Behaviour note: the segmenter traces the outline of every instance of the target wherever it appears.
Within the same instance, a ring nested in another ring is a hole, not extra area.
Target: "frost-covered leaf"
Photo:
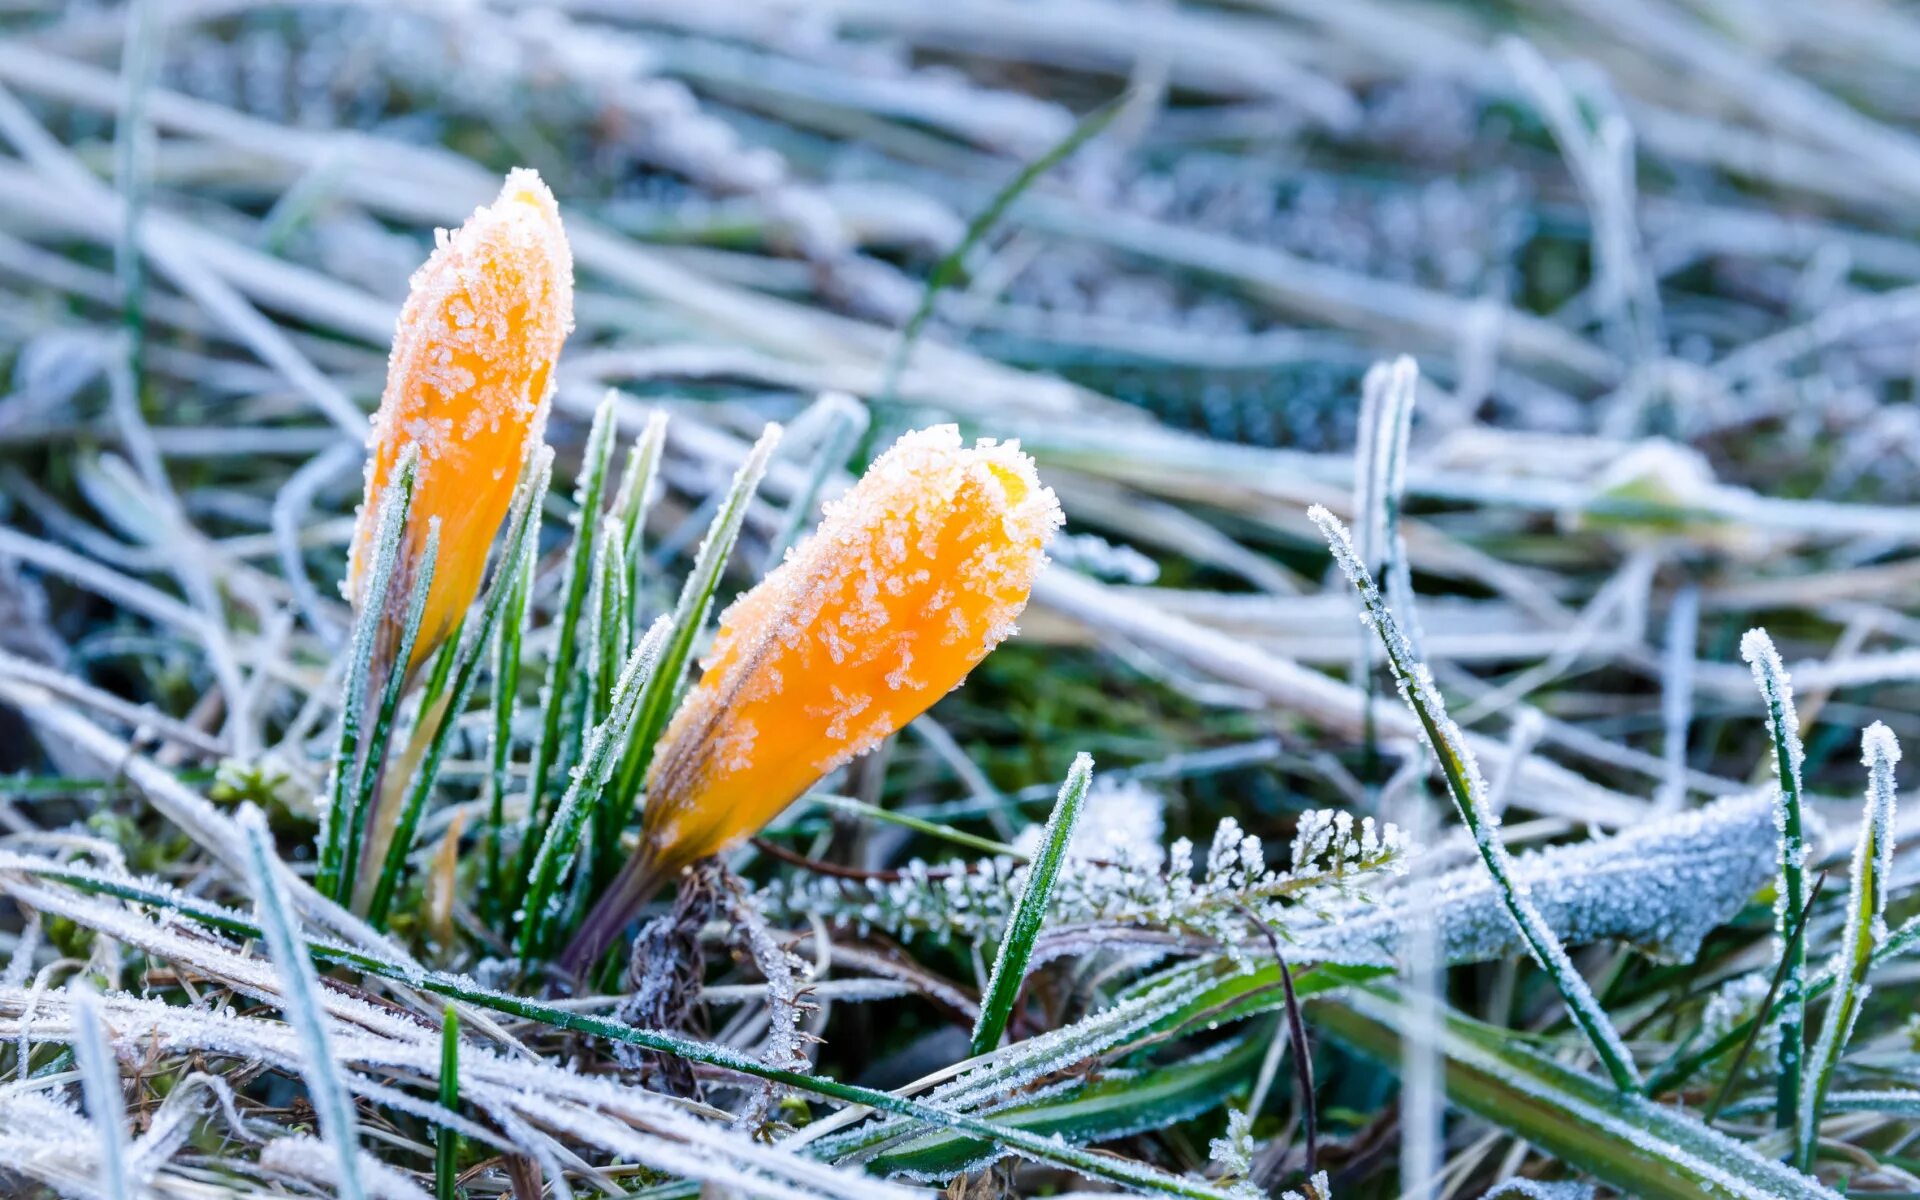
[[[1663,961],[1689,961],[1704,936],[1738,911],[1774,874],[1770,853],[1774,840],[1770,798],[1759,794],[1722,800],[1705,808],[1637,826],[1615,836],[1534,851],[1514,857],[1514,874],[1556,936],[1570,945],[1618,938]],[[1295,920],[1289,928],[1306,957],[1358,965],[1393,965],[1403,951],[1412,921],[1434,921],[1447,963],[1493,961],[1525,950],[1491,878],[1477,865],[1417,882],[1418,895],[1402,895],[1403,888],[1384,891],[1375,905],[1345,904]]]
[[[1439,1027],[1448,1100],[1638,1200],[1837,1200],[1838,1192],[1699,1122],[1685,1110],[1623,1092],[1530,1050],[1506,1032],[1448,1011]],[[1378,986],[1353,990],[1338,999],[1308,1005],[1313,1023],[1348,1045],[1389,1066],[1399,1060],[1398,1039],[1417,1022],[1425,1023],[1398,994]]]

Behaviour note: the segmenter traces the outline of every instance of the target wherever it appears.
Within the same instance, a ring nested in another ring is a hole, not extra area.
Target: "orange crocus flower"
[[[969,449],[950,424],[907,434],[885,453],[846,496],[828,506],[818,531],[725,612],[701,678],[668,725],[648,775],[641,847],[582,928],[567,961],[576,970],[591,964],[652,891],[686,864],[733,846],[756,832],[822,776],[874,747],[934,704],[1013,631],[1062,515],[1057,502],[1017,444],[984,440]]]
[[[509,173],[495,203],[478,209],[457,232],[438,232],[436,249],[415,276],[397,324],[384,394],[370,432],[365,491],[354,534],[346,591],[358,609],[382,491],[406,446],[418,447],[418,474],[399,562],[389,596],[389,646],[396,639],[431,517],[440,520],[438,555],[421,627],[405,670],[411,673],[450,635],[478,591],[488,551],[511,504],[524,456],[543,434],[555,360],[572,325],[572,259],[555,200],[535,171],[520,168]]]
[[[369,672],[368,705],[378,704],[383,682],[397,669],[410,677],[454,632],[478,591],[489,550],[511,505],[526,455],[543,437],[555,362],[573,323],[572,259],[555,200],[536,172],[510,171],[494,204],[477,209],[458,231],[437,231],[435,251],[410,281],[410,292],[397,321],[385,391],[370,430],[365,492],[356,522],[346,588],[357,613],[368,600],[364,593],[382,494],[408,446],[418,453],[413,496]],[[406,747],[385,766],[367,823],[355,894],[355,906],[363,905],[380,868],[400,810],[399,797],[443,716],[447,696],[418,717]],[[431,526],[439,529],[437,555],[418,633],[407,662],[394,661]]]

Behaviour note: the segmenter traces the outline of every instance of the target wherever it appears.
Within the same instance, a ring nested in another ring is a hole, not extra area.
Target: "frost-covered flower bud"
[[[752,836],[820,777],[873,748],[940,699],[1014,629],[1062,516],[1053,492],[1040,484],[1032,460],[1011,443],[965,444],[950,424],[907,434],[882,456],[848,494],[828,507],[818,531],[724,613],[702,676],[665,731],[648,775],[641,849],[583,927],[569,962],[577,969],[590,963],[648,894],[681,867]]]
[[[397,322],[385,390],[370,433],[365,492],[354,535],[346,592],[357,608],[361,606],[381,495],[406,446],[418,449],[418,476],[388,607],[396,628],[401,622],[431,520],[438,517],[440,534],[436,566],[419,633],[405,670],[412,671],[449,636],[478,590],[488,550],[509,507],[527,449],[542,438],[555,361],[573,322],[572,258],[554,198],[534,170],[511,171],[495,203],[478,209],[457,232],[439,231],[435,252],[411,280],[410,293]]]
[[[1017,445],[986,442],[966,449],[954,425],[907,434],[879,459],[847,496],[830,506],[817,533],[726,612],[702,678],[669,725],[649,776],[644,824],[648,853],[676,865],[711,854],[758,830],[818,778],[874,747],[951,690],[1015,627],[1062,514]]]

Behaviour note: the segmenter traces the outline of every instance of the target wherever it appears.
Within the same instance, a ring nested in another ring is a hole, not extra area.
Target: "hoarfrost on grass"
[[[1342,901],[1359,901],[1404,869],[1410,849],[1399,828],[1342,811],[1316,810],[1302,815],[1283,868],[1269,867],[1266,847],[1229,816],[1219,823],[1197,874],[1193,844],[1183,837],[1166,849],[1141,837],[1156,822],[1142,805],[1127,818],[1133,826],[1105,830],[1091,814],[1087,825],[1097,845],[1070,852],[1076,867],[1059,878],[1050,909],[1052,928],[1091,926],[1168,930],[1214,940],[1238,958],[1248,946],[1249,918],[1287,929],[1306,912]],[[920,934],[939,941],[988,939],[998,934],[1025,884],[1029,867],[1003,855],[932,866],[917,858],[904,866],[895,880],[861,881],[812,876],[782,877],[761,888],[769,912],[795,918],[807,912],[901,937]],[[1108,794],[1127,798],[1132,788],[1116,788]]]

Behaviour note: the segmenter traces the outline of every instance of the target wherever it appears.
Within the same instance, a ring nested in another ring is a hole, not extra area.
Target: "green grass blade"
[[[520,926],[519,953],[523,967],[531,966],[537,953],[551,942],[557,922],[555,891],[564,871],[572,865],[585,822],[593,814],[633,731],[639,702],[671,631],[669,618],[661,616],[629,657],[616,686],[609,715],[587,738],[586,749],[569,789],[556,809],[532,864]]]
[[[523,554],[509,590],[506,610],[494,634],[492,712],[490,732],[485,863],[486,888],[481,899],[483,915],[497,927],[505,909],[504,847],[505,829],[504,805],[509,785],[514,743],[512,725],[518,702],[524,632],[531,616],[531,594],[542,516],[537,506],[529,511],[530,529]]]
[[[516,504],[494,579],[490,583],[482,605],[481,621],[472,638],[461,640],[443,716],[439,719],[422,760],[411,781],[368,906],[367,919],[374,928],[384,930],[388,914],[427,799],[433,788],[460,713],[465,711],[477,680],[479,664],[492,642],[493,632],[511,598],[517,594],[516,581],[531,569],[538,516],[550,479],[550,453],[543,448]]]
[[[1868,990],[1867,977],[1875,945],[1875,931],[1884,929],[1887,888],[1892,869],[1896,797],[1895,768],[1901,757],[1900,746],[1890,728],[1877,721],[1866,730],[1862,739],[1862,763],[1869,768],[1869,783],[1859,836],[1851,865],[1851,885],[1841,947],[1831,971],[1837,983],[1807,1073],[1796,1132],[1796,1160],[1802,1171],[1811,1170],[1822,1108],[1839,1061],[1852,1032]]]
[[[1364,376],[1355,450],[1353,511],[1356,557],[1391,588],[1398,577],[1396,565],[1404,555],[1404,538],[1399,526],[1404,480],[1404,462],[1418,382],[1418,370],[1412,359],[1404,356],[1391,363],[1375,363]],[[1364,689],[1363,728],[1364,780],[1373,784],[1379,781],[1378,751],[1373,704],[1377,688],[1378,650],[1373,639],[1362,629],[1353,670],[1355,683]],[[1417,635],[1409,640],[1417,649]]]
[[[1041,178],[1100,133],[1125,109],[1128,94],[1124,93],[1087,114],[1061,140],[1014,175],[992,198],[968,225],[958,245],[938,262],[928,278],[916,308],[903,329],[888,360],[877,397],[891,399],[914,348],[932,314],[939,294],[960,276],[966,260],[983,239],[996,227],[1013,204]]]
[[[1748,1039],[1757,1021],[1776,1018],[1780,1009],[1774,1004],[1766,1013],[1738,1023],[1703,1049],[1675,1057],[1649,1076],[1649,1091],[1654,1094],[1673,1090],[1684,1085],[1706,1066],[1734,1051]],[[1877,942],[1869,958],[1869,969],[1891,961],[1920,946],[1920,916],[1915,916]],[[1831,970],[1812,978],[1806,990],[1806,1000],[1811,1002],[1822,997],[1836,985],[1838,979]]]
[[[595,724],[604,722],[611,711],[622,665],[629,653],[634,606],[628,590],[629,576],[623,540],[611,537],[604,542],[599,573],[593,661],[596,673],[591,710]],[[591,851],[591,879],[604,883],[618,867],[619,838],[631,808],[619,802],[609,789],[600,787],[593,799]]]
[[[444,1009],[441,1039],[441,1066],[439,1100],[441,1108],[456,1115],[459,1110],[459,1020],[456,1006],[450,1003]],[[459,1135],[451,1126],[443,1125],[436,1131],[435,1190],[436,1200],[455,1200]]]
[[[1746,1062],[1762,1030],[1758,1021],[1747,1024],[1747,1034],[1726,1071],[1720,1088],[1703,1112],[1702,1119],[1708,1123],[1713,1122],[1741,1077]],[[1797,916],[1789,934],[1789,942],[1804,939],[1812,912],[1826,878],[1824,872],[1817,880],[1807,903]],[[1787,962],[1783,955],[1777,963],[1760,1007],[1763,1012],[1774,1012],[1786,972]]]
[[[1748,1200],[1836,1200],[1837,1194],[1816,1181],[1703,1125],[1681,1109],[1624,1092],[1529,1050],[1506,1030],[1473,1021],[1450,1010],[1424,1023],[1407,1000],[1388,989],[1370,985],[1309,1006],[1311,1021],[1337,1040],[1390,1069],[1400,1061],[1400,1039],[1412,1030],[1437,1029],[1445,1061],[1444,1084],[1450,1101],[1552,1156],[1639,1200],[1699,1200],[1707,1196]]]
[[[307,1066],[304,1076],[323,1136],[338,1159],[338,1193],[342,1200],[362,1200],[357,1126],[350,1094],[338,1075],[310,950],[297,924],[284,885],[276,873],[281,867],[263,814],[249,803],[240,812],[239,821],[244,837],[250,885],[255,893],[260,931],[284,984],[280,1007],[299,1036]]]
[[[440,537],[440,522],[437,516],[429,519],[428,538],[417,568],[417,577],[394,652],[393,667],[389,672],[365,752],[346,834],[337,901],[353,895],[358,877],[361,852],[372,822],[377,819],[377,797],[392,731],[399,710],[411,656],[424,615],[435,571]],[[418,710],[423,716],[431,711],[431,699],[424,700]]]
[[[1890,1090],[1830,1092],[1825,1096],[1824,1111],[1831,1113],[1870,1113],[1894,1117],[1909,1123],[1920,1121],[1920,1090],[1904,1089]],[[1729,1105],[1724,1110],[1727,1116],[1754,1116],[1771,1111],[1774,1103],[1771,1097],[1757,1097]]]
[[[543,692],[544,709],[541,730],[534,745],[527,786],[527,800],[518,859],[513,875],[502,882],[514,889],[530,867],[533,848],[544,835],[547,816],[544,800],[548,775],[560,758],[563,741],[563,719],[576,690],[579,629],[589,587],[607,474],[613,447],[617,393],[609,389],[595,413],[576,484],[572,547]],[[510,911],[513,903],[511,891],[506,899]]]
[[[604,539],[597,559],[590,662],[594,681],[591,712],[594,723],[604,720],[610,708],[613,689],[630,648],[628,635],[629,604],[626,583],[628,573],[622,545],[617,538]]]
[[[1498,833],[1499,820],[1487,803],[1487,789],[1470,747],[1450,718],[1425,666],[1414,656],[1365,565],[1358,560],[1344,527],[1324,508],[1315,504],[1308,514],[1327,538],[1337,560],[1360,594],[1366,615],[1384,646],[1388,663],[1407,703],[1418,719],[1460,815],[1466,825],[1516,927],[1537,963],[1547,972],[1614,1083],[1623,1092],[1639,1091],[1641,1085],[1627,1048],[1549,925],[1511,876],[1511,859]]]
[[[668,418],[664,411],[656,409],[650,412],[645,426],[630,451],[615,512],[619,513],[624,553],[629,573],[627,591],[631,608],[629,638],[640,636],[641,607],[639,603],[642,581],[640,574],[645,564],[644,547],[645,520],[658,490],[656,482],[665,447]]]
[[[639,700],[634,731],[621,762],[611,800],[626,813],[638,793],[655,746],[670,717],[697,640],[705,626],[723,570],[737,540],[752,496],[756,491],[782,435],[779,425],[769,425],[743,461],[714,517],[681,592],[672,617],[672,632]]]
[[[350,638],[348,671],[342,691],[339,728],[319,834],[319,861],[315,887],[323,894],[337,900],[342,893],[342,867],[350,829],[363,746],[362,728],[375,650],[386,616],[388,596],[400,551],[418,465],[417,446],[405,447],[379,502],[366,577],[366,585]]]
[[[951,826],[879,807],[850,797],[823,793],[810,793],[805,798],[825,807],[881,823],[890,824],[986,854],[1004,856],[1019,861],[1026,861],[1026,856],[1010,844],[964,832]]]
[[[1780,1128],[1798,1132],[1803,1126],[1801,1115],[1805,1045],[1805,940],[1789,937],[1789,926],[1806,903],[1805,857],[1801,785],[1802,746],[1790,679],[1771,640],[1763,629],[1750,629],[1741,640],[1741,654],[1750,667],[1765,704],[1776,779],[1776,820],[1780,833],[1780,883],[1775,895],[1776,942],[1784,967],[1777,1022],[1779,1030],[1776,1121]]]
[[[1004,1033],[1031,958],[1033,944],[1043,926],[1050,899],[1091,784],[1094,760],[1084,751],[1077,756],[1062,787],[1048,821],[1039,854],[1029,866],[1027,883],[1003,933],[971,1041],[971,1054],[980,1056],[996,1047]]]

